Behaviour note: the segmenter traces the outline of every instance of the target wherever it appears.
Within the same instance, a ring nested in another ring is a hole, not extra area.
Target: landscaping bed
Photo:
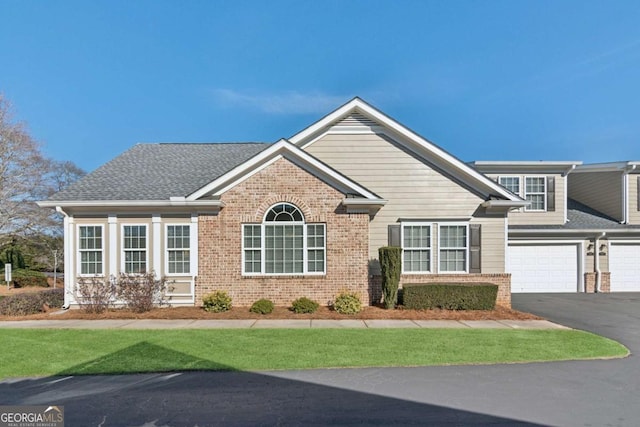
[[[248,307],[235,307],[226,312],[216,313],[207,312],[199,307],[173,307],[157,308],[145,313],[135,313],[125,309],[112,309],[100,314],[90,314],[77,309],[72,309],[62,312],[56,310],[28,316],[14,317],[2,316],[0,320],[50,319],[55,317],[57,319],[399,319],[422,320],[515,320],[540,319],[540,317],[530,314],[498,306],[493,310],[477,310],[461,311],[436,309],[432,310],[409,310],[401,307],[389,310],[375,306],[363,307],[362,312],[352,315],[339,314],[325,306],[320,306],[315,313],[307,314],[298,314],[285,307],[276,307],[272,313],[264,315],[250,312]]]

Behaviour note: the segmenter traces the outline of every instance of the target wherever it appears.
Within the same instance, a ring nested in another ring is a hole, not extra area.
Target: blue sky
[[[45,153],[59,160],[71,160],[89,172],[139,142],[274,141],[294,134],[357,95],[463,160],[582,160],[592,162],[640,159],[640,3],[636,1],[534,0],[526,1],[297,1],[20,1],[0,0],[0,91],[13,103],[15,116],[27,123],[33,136],[43,144]]]

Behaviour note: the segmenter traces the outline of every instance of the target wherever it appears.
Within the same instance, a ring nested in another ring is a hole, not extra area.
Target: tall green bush
[[[399,283],[400,282],[401,268],[401,259],[402,249],[399,247],[388,246],[379,248],[379,258],[382,276],[382,291],[385,308],[390,309],[394,308],[397,304]]]

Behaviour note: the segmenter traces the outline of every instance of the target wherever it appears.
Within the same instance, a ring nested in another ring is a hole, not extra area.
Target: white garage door
[[[640,245],[631,245],[611,244],[609,254],[609,266],[611,274],[611,292],[630,291],[640,291]]]
[[[512,274],[512,283],[511,288],[513,293],[535,292],[577,292],[579,287],[579,276],[578,245],[510,245],[508,249],[507,266],[507,271]]]

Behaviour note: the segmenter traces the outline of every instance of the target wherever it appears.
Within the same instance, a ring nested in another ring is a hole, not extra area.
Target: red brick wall
[[[467,284],[472,283],[488,283],[498,285],[497,304],[506,307],[511,307],[511,274],[507,273],[501,274],[433,274],[405,275],[401,276],[400,284],[409,283],[463,283]],[[373,288],[377,290],[374,297],[378,302],[381,297],[381,276],[373,276],[370,280],[374,283]]]
[[[345,196],[340,192],[287,160],[280,159],[223,194],[221,198],[225,205],[218,215],[199,215],[199,273],[196,288],[196,304],[201,305],[203,295],[218,290],[225,290],[230,294],[235,306],[248,306],[260,298],[269,298],[277,305],[288,305],[297,298],[306,296],[322,304],[332,301],[341,290],[356,292],[364,304],[368,304],[371,298],[368,277],[369,214],[349,214],[341,204]],[[292,203],[300,209],[308,223],[326,223],[326,275],[242,276],[242,223],[261,223],[266,212],[271,206],[280,202]]]

